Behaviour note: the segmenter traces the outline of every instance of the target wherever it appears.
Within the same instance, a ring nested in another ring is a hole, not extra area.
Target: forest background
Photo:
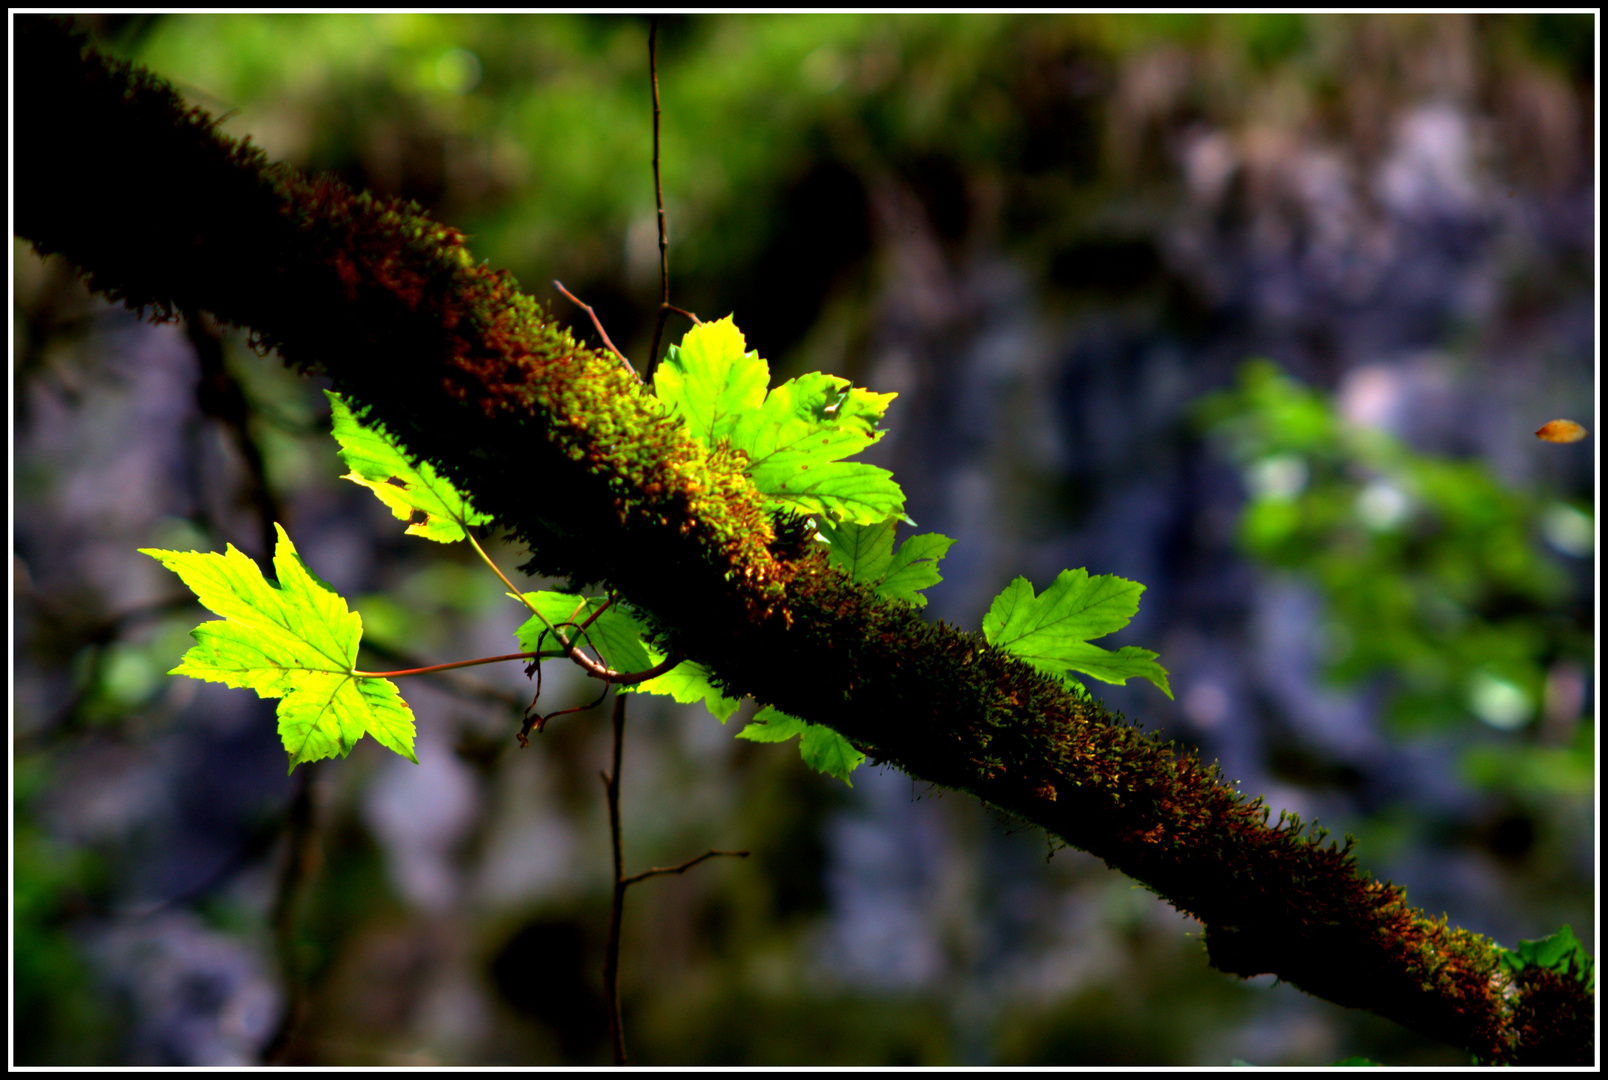
[[[658,40],[673,301],[710,319],[731,312],[778,378],[822,369],[899,396],[868,459],[895,470],[920,528],[956,537],[927,614],[969,627],[1015,573],[1042,587],[1064,566],[1123,575],[1148,586],[1135,623],[1110,642],[1158,649],[1177,701],[1144,684],[1094,688],[1114,709],[1218,758],[1243,789],[1357,839],[1360,862],[1426,910],[1511,945],[1569,924],[1593,951],[1595,441],[1554,447],[1529,433],[1559,415],[1595,428],[1595,28],[1591,16],[704,16],[663,19]],[[609,753],[602,711],[559,719],[524,752],[512,740],[531,688],[515,664],[405,689],[420,719],[417,767],[368,747],[308,770],[318,858],[301,900],[293,956],[277,955],[272,930],[300,777],[285,778],[270,701],[164,675],[188,645],[198,608],[137,546],[265,553],[273,519],[289,525],[306,560],[364,615],[365,639],[427,662],[506,652],[517,614],[468,560],[402,538],[370,495],[342,481],[321,392],[212,327],[151,326],[89,297],[65,267],[14,241],[14,1049],[18,1063],[252,1063],[278,1024],[288,962],[312,999],[287,1060],[310,1064],[604,1063],[600,972],[611,871],[598,771]],[[713,846],[754,852],[636,887],[627,910],[622,978],[631,1059],[642,1064],[1319,1064],[1357,1053],[1391,1064],[1466,1064],[1458,1052],[1262,978],[1241,983],[1207,967],[1194,924],[1102,864],[963,798],[867,768],[846,788],[778,748],[744,744],[700,709],[638,698],[624,765],[626,866],[666,865]],[[547,283],[562,278],[633,358],[645,354],[658,290],[644,19],[595,16],[177,16],[88,19],[101,47],[149,66],[277,158],[418,201],[592,340],[593,330]],[[590,689],[554,670],[545,693],[586,700]]]

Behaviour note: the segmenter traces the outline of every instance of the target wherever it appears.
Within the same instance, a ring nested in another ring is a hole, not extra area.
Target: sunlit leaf
[[[654,372],[654,393],[688,423],[695,438],[711,448],[721,439],[729,438],[742,412],[758,408],[764,402],[769,379],[768,366],[755,351],[745,351],[745,340],[730,316],[693,326],[678,345],[671,345],[664,361]]]
[[[801,736],[800,756],[811,768],[835,777],[852,786],[849,776],[865,759],[865,755],[857,750],[837,732],[825,726],[813,724],[769,706],[759,711],[737,736],[756,742],[773,743],[787,741],[796,735]]]
[[[892,517],[870,525],[846,521],[836,525],[817,521],[817,531],[829,542],[828,561],[844,569],[853,580],[870,584],[880,595],[926,605],[922,590],[942,580],[936,565],[954,542],[952,538],[933,533],[908,537],[895,554],[893,544],[898,519]]]
[[[664,674],[644,682],[621,688],[622,692],[639,692],[669,696],[678,702],[686,704],[702,702],[714,716],[723,723],[737,710],[741,699],[729,697],[711,680],[710,673],[702,665],[690,660],[681,663]],[[649,646],[651,667],[665,660],[665,655]]]
[[[655,373],[655,394],[688,423],[695,436],[712,448],[723,440],[748,456],[749,474],[757,489],[780,509],[870,524],[904,513],[904,495],[888,470],[868,464],[841,460],[867,449],[884,434],[877,425],[894,396],[857,388],[841,377],[814,372],[785,382],[766,393],[770,369],[756,351],[745,351],[745,340],[730,317],[694,326]]]
[[[376,427],[363,425],[340,396],[326,390],[332,408],[333,434],[341,448],[340,455],[351,470],[344,477],[368,488],[390,508],[394,517],[406,521],[422,514],[422,520],[410,524],[406,533],[446,544],[464,539],[467,527],[487,523],[492,518],[475,510],[467,499],[426,460],[415,465],[397,446],[393,438]]]
[[[1070,669],[1119,685],[1134,676],[1147,678],[1172,698],[1166,672],[1155,660],[1157,654],[1128,645],[1114,653],[1089,644],[1087,640],[1122,629],[1137,611],[1143,585],[1112,575],[1089,576],[1085,569],[1063,571],[1043,594],[1036,596],[1028,579],[1018,576],[993,602],[983,621],[984,635],[989,643],[1016,654],[1042,670],[1063,676]]]
[[[170,673],[256,690],[261,698],[281,698],[277,711],[280,736],[290,757],[290,767],[328,757],[344,757],[365,733],[413,762],[414,719],[390,680],[353,674],[362,628],[360,615],[347,609],[346,602],[305,566],[283,528],[276,523],[278,538],[274,560],[278,586],[268,583],[256,563],[230,544],[225,554],[139,549],[178,574],[205,607],[227,620],[204,623],[191,633],[197,642]]]

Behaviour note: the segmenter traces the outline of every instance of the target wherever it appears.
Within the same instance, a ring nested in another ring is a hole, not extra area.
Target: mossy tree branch
[[[1593,1053],[1593,1002],[1580,982],[1545,970],[1507,973],[1489,939],[1428,919],[1407,904],[1402,890],[1361,873],[1349,851],[1243,797],[1210,766],[1121,722],[974,635],[923,620],[913,606],[883,600],[826,565],[794,521],[772,518],[733,457],[705,452],[612,357],[579,345],[504,273],[474,264],[458,231],[431,221],[415,207],[352,192],[335,180],[307,178],[224,136],[155,76],[100,58],[58,20],[24,16],[16,19],[16,229],[43,253],[62,253],[105,296],[161,317],[195,306],[251,331],[253,342],[305,371],[319,372],[530,547],[529,571],[608,586],[648,615],[662,644],[706,665],[728,689],[838,730],[876,759],[934,783],[966,791],[1104,859],[1205,924],[1210,963],[1240,977],[1270,972],[1320,997],[1379,1013],[1495,1063],[1590,1063]]]

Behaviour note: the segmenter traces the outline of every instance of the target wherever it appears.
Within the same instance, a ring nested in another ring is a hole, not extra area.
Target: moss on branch
[[[251,330],[255,343],[303,369],[328,375],[340,391],[530,546],[530,571],[609,585],[649,615],[665,644],[706,665],[729,689],[838,730],[873,756],[928,781],[967,791],[1100,857],[1205,923],[1210,962],[1240,977],[1268,972],[1331,1001],[1375,1011],[1496,1063],[1588,1063],[1593,1055],[1592,1001],[1578,982],[1546,971],[1506,972],[1491,941],[1430,919],[1408,906],[1402,890],[1359,871],[1351,852],[1245,798],[1210,765],[1130,726],[972,634],[923,620],[914,606],[880,599],[783,535],[734,457],[708,453],[609,356],[581,346],[507,275],[473,263],[458,231],[432,221],[415,206],[352,192],[333,179],[307,178],[216,132],[216,121],[185,105],[161,79],[100,57],[58,21],[24,15],[16,20],[16,230],[44,253],[61,252],[106,296],[162,318],[192,306]]]

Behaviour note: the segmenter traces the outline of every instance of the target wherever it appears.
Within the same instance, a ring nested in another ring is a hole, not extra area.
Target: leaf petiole
[[[416,668],[384,672],[367,672],[354,669],[350,674],[355,677],[370,678],[394,678],[426,674],[453,669],[518,659],[555,658],[569,655],[565,652],[522,652],[512,654],[474,659]]]
[[[674,653],[659,664],[645,671],[629,673],[615,671],[587,657],[576,646],[560,651],[529,651],[387,672],[370,672],[353,669],[349,674],[359,678],[395,678],[433,673],[453,669],[521,659],[546,659],[567,657],[573,660],[591,676],[618,685],[630,685],[655,678],[681,663],[684,657]]]

